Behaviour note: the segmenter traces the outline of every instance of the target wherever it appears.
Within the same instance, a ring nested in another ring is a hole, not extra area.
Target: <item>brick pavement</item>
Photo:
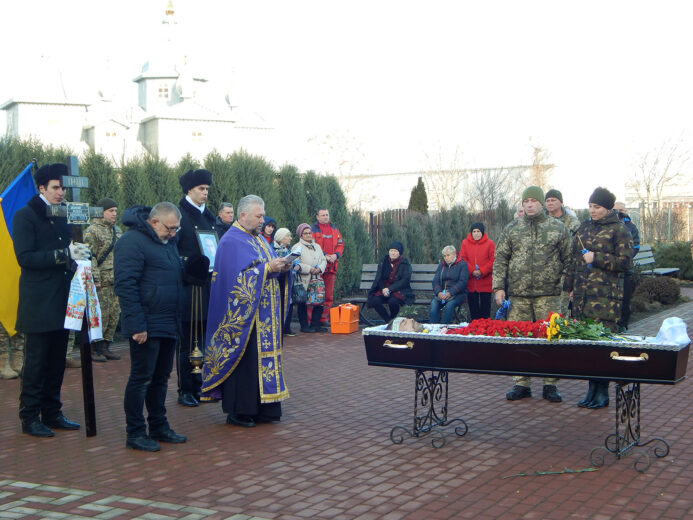
[[[661,436],[671,444],[670,455],[654,460],[645,475],[633,470],[634,455],[618,460],[609,457],[598,471],[575,474],[504,478],[519,473],[589,468],[589,450],[603,444],[604,437],[613,430],[613,409],[583,410],[574,405],[585,394],[586,382],[565,380],[558,383],[565,402],[555,405],[536,397],[511,404],[503,396],[512,383],[509,377],[450,373],[450,416],[463,416],[471,428],[465,437],[448,436],[446,445],[435,450],[425,438],[394,445],[389,440],[390,427],[400,424],[410,428],[414,379],[410,371],[367,366],[361,335],[311,334],[286,339],[286,374],[292,397],[285,402],[282,423],[247,429],[227,426],[218,404],[206,404],[192,410],[175,405],[175,375],[168,394],[169,418],[174,428],[190,438],[185,445],[164,445],[161,452],[148,454],[125,449],[122,398],[128,370],[127,351],[120,345],[124,360],[94,365],[99,436],[86,438],[84,432],[57,432],[53,439],[35,439],[20,433],[17,417],[18,380],[0,382],[0,518],[282,519],[487,519],[501,518],[536,519],[684,519],[693,514],[693,409],[690,405],[693,384],[690,379],[673,386],[642,385],[642,437]],[[63,397],[68,418],[82,419],[79,369],[66,372]],[[663,316],[658,314],[632,325],[632,333],[655,335]],[[687,320],[693,331],[693,303],[678,306],[674,313]],[[535,394],[540,392],[540,381],[534,381]]]

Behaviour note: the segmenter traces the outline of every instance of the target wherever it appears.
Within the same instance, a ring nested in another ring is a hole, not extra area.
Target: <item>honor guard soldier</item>
[[[109,360],[117,360],[121,357],[110,350],[120,315],[120,308],[114,290],[114,280],[113,267],[115,242],[123,235],[121,229],[115,224],[117,216],[117,203],[109,198],[102,198],[95,205],[103,208],[103,218],[95,218],[92,223],[85,231],[84,238],[92,253],[92,271],[101,310],[102,320],[103,339],[92,343],[92,360],[102,362]]]
[[[203,252],[199,232],[212,232],[217,241],[215,216],[206,207],[207,198],[212,179],[211,171],[203,169],[189,171],[180,177],[180,184],[185,196],[179,203],[179,209],[181,213],[180,231],[178,233],[178,248],[181,259],[185,262],[192,257],[199,257]],[[201,300],[199,310],[193,300],[194,291],[192,285],[187,284],[183,317],[181,340],[178,351],[177,371],[178,375],[178,403],[184,406],[198,406],[201,383],[201,375],[194,373],[189,357],[194,345],[197,332],[197,345],[200,350],[204,350],[204,333],[206,329],[206,321],[210,287],[211,272],[201,290]],[[192,315],[197,310],[198,316]]]

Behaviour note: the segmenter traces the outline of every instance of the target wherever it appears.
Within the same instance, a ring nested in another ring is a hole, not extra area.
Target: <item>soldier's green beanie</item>
[[[542,205],[545,203],[544,192],[540,187],[536,186],[529,186],[523,191],[522,196],[522,201],[527,200],[525,199],[532,198],[538,200]]]
[[[105,197],[101,199],[96,203],[97,208],[98,207],[102,207],[104,211],[118,206],[117,202],[112,199]]]
[[[563,202],[562,194],[559,190],[555,189],[551,189],[545,193],[545,199],[551,198],[555,198],[559,200],[562,204]]]

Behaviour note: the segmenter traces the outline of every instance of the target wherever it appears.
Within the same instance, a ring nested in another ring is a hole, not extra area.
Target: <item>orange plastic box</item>
[[[330,308],[330,315],[331,333],[336,334],[346,334],[354,332],[358,330],[358,306],[351,304],[342,304],[341,306]]]

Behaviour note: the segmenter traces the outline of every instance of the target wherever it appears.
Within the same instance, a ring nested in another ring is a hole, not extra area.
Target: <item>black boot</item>
[[[596,390],[596,386],[599,382],[592,380],[587,381],[589,384],[587,392],[585,396],[582,400],[577,403],[577,406],[582,407],[587,407],[593,399]]]
[[[108,360],[120,360],[121,356],[114,353],[110,350],[110,342],[105,340],[101,342],[102,347],[101,351],[104,357]]]
[[[108,361],[102,352],[102,341],[97,341],[91,344],[92,362],[104,362]]]
[[[609,405],[609,381],[599,381],[595,382],[596,388],[592,401],[586,406],[591,409],[595,409],[605,407]]]

